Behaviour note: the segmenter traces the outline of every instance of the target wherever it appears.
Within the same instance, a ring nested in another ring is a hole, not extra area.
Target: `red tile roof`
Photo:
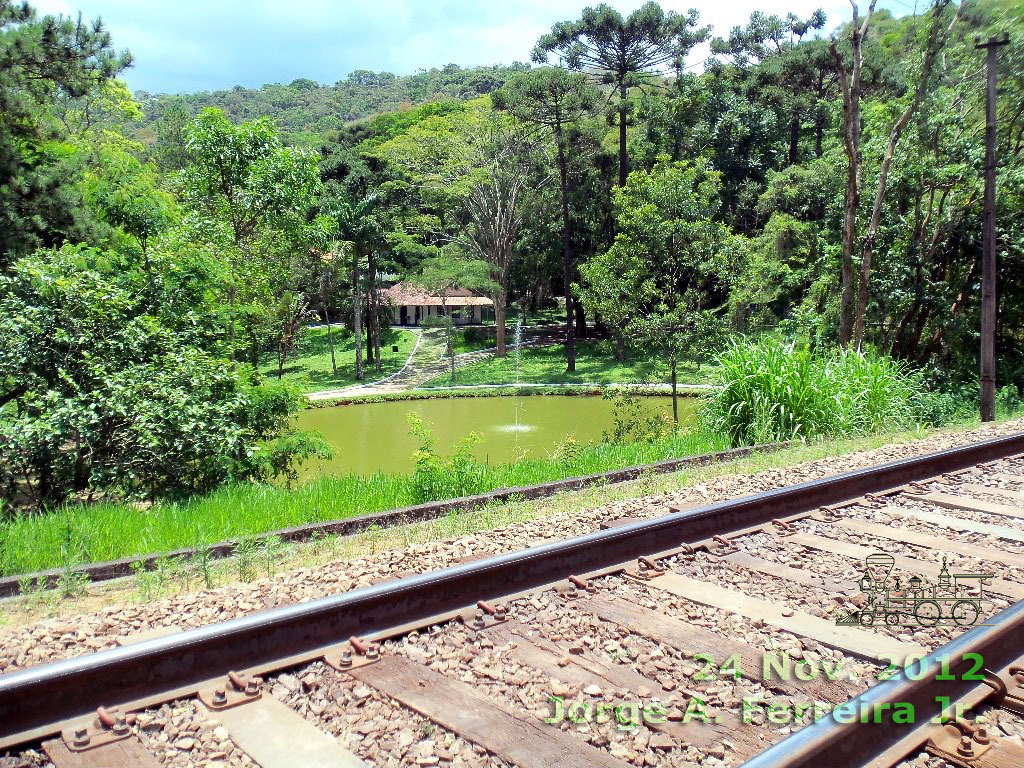
[[[442,306],[442,300],[440,296],[428,294],[423,288],[410,283],[400,282],[381,292],[385,302],[393,306]],[[457,288],[446,292],[444,302],[446,306],[452,307],[473,306],[493,306],[493,301],[489,298],[481,296],[463,288]]]

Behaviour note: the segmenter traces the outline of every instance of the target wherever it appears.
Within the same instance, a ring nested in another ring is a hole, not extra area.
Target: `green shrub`
[[[554,449],[548,456],[549,460],[561,466],[571,470],[579,465],[581,457],[581,447],[574,437],[570,435],[565,438],[562,442],[556,445]]]
[[[946,417],[952,408],[951,403],[925,391],[923,374],[885,356],[846,350],[815,352],[769,338],[754,342],[736,342],[719,357],[718,388],[707,396],[699,419],[703,430],[725,434],[736,445],[825,436],[865,434],[883,428],[894,429],[932,421],[935,416]]]
[[[996,409],[999,416],[1006,417],[1010,417],[1021,411],[1023,404],[1018,388],[1012,384],[1007,384],[999,389],[996,394]]]
[[[326,451],[324,441],[292,431],[291,419],[301,406],[301,396],[283,385],[259,385],[254,370],[228,360],[228,350],[217,340],[221,319],[218,309],[207,301],[212,288],[194,292],[191,283],[199,275],[214,285],[214,272],[198,255],[175,255],[176,266],[160,255],[166,274],[155,287],[143,266],[131,257],[80,246],[66,246],[20,259],[0,275],[0,397],[13,402],[0,408],[0,492],[11,507],[49,507],[77,498],[185,498],[233,482],[294,476],[294,463]]]
[[[488,329],[477,327],[468,327],[463,332],[464,338],[467,344],[476,345],[485,342],[491,341],[491,336]]]
[[[420,503],[478,493],[483,486],[487,468],[474,458],[472,452],[482,437],[474,431],[461,440],[453,455],[446,458],[436,453],[433,433],[429,425],[418,414],[410,413],[407,417],[410,427],[410,433],[419,440],[420,445],[413,455],[414,472],[412,478],[413,491],[416,501]]]
[[[978,415],[978,395],[976,390],[968,390],[946,391],[934,387],[921,390],[918,399],[919,422],[927,424],[938,425],[968,420]]]
[[[614,443],[657,442],[667,437],[673,430],[671,415],[662,411],[652,413],[646,402],[643,394],[632,388],[606,389],[603,393],[603,398],[610,401],[612,405],[612,430],[603,432],[603,442]]]

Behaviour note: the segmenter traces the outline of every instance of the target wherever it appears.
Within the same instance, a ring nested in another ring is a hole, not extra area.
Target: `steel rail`
[[[427,573],[395,580],[296,605],[274,609],[161,638],[16,671],[0,676],[0,748],[53,734],[67,721],[93,714],[97,707],[134,702],[172,691],[181,693],[233,670],[248,669],[313,652],[339,643],[354,635],[368,635],[462,609],[481,600],[493,600],[634,560],[638,557],[764,523],[780,517],[835,504],[978,464],[1024,452],[1024,433],[875,466],[705,506]]]
[[[963,674],[975,665],[963,655],[970,653],[981,655],[986,672],[1002,670],[1014,664],[1024,653],[1024,603],[1017,603],[930,653],[919,663],[913,663],[889,679],[876,685],[832,711],[816,723],[800,729],[782,741],[744,763],[741,768],[814,768],[825,765],[831,768],[858,768],[871,762],[917,732],[921,733],[921,739],[910,739],[909,751],[922,746],[927,739],[928,724],[937,723],[944,710],[936,697],[943,696],[955,703],[979,687],[979,681],[963,679]],[[887,715],[881,724],[874,722],[874,711],[891,712],[895,703],[909,703],[914,709],[914,722],[896,723]],[[992,687],[991,696],[998,696],[998,688]],[[893,757],[899,761],[907,753]]]

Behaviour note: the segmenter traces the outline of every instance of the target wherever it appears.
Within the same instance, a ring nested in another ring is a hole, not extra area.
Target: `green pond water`
[[[573,436],[580,444],[599,441],[612,424],[612,403],[599,396],[529,396],[456,398],[359,404],[306,410],[297,416],[298,428],[320,431],[333,448],[334,456],[330,461],[309,463],[302,473],[306,477],[333,473],[371,474],[375,472],[412,472],[412,455],[418,446],[409,432],[407,414],[416,413],[432,426],[438,450],[445,454],[451,453],[460,440],[471,432],[478,432],[483,438],[474,452],[478,459],[494,464],[511,462],[521,457],[543,458],[568,436]],[[653,412],[664,410],[671,414],[671,397],[644,397],[643,404]],[[679,398],[680,422],[685,424],[693,418],[697,400],[691,398]]]

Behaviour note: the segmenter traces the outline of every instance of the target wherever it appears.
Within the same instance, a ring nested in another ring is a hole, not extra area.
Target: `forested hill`
[[[464,68],[451,64],[405,76],[397,76],[389,72],[355,71],[333,85],[323,85],[308,79],[297,79],[288,84],[267,84],[255,90],[238,86],[232,89],[188,94],[153,94],[138,92],[135,96],[144,108],[145,118],[140,130],[140,138],[146,141],[154,136],[154,124],[170,110],[182,110],[191,117],[205,107],[214,105],[224,110],[234,123],[268,116],[286,133],[296,140],[340,128],[344,123],[377,113],[438,98],[472,98],[499,88],[511,73],[528,69],[526,64],[515,63],[510,66],[499,65]]]

